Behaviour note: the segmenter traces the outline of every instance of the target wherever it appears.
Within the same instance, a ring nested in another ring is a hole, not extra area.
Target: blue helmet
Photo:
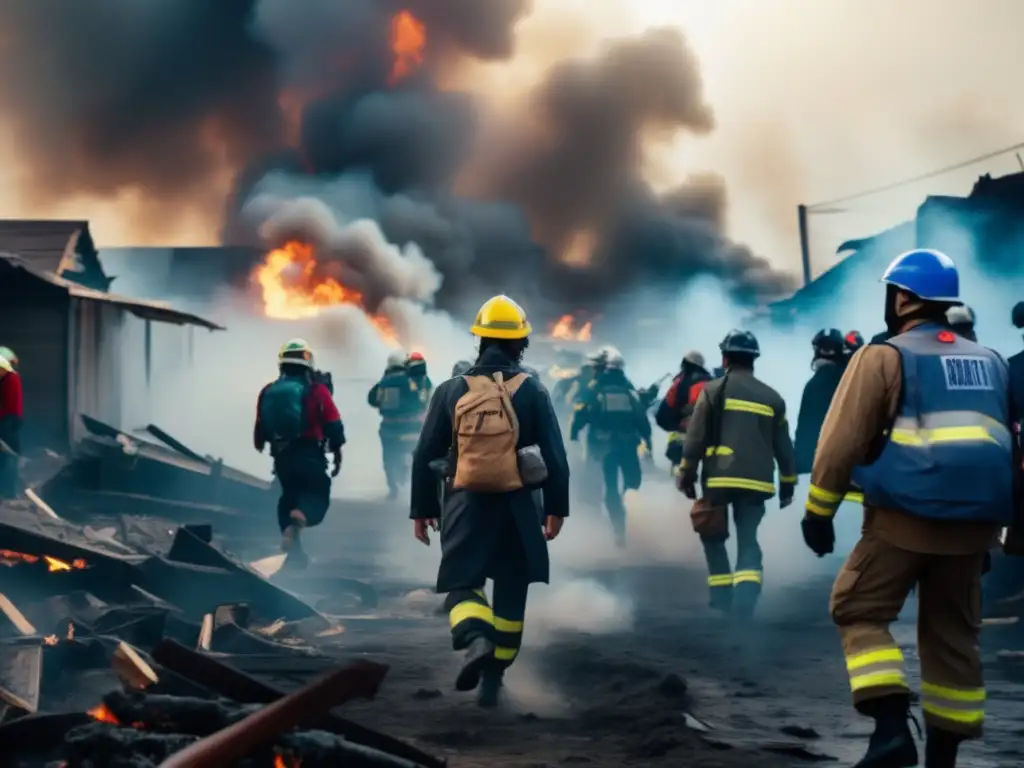
[[[953,261],[942,252],[931,249],[916,249],[903,253],[891,262],[880,281],[909,292],[926,301],[959,302],[959,280],[957,268]]]

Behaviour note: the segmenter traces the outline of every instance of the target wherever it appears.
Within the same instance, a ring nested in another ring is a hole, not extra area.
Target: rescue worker
[[[432,389],[420,389],[409,372],[407,364],[409,360],[403,352],[397,351],[389,355],[383,377],[368,391],[367,403],[379,412],[381,419],[379,430],[383,464],[388,490],[388,499],[395,500],[408,476],[407,461],[418,438],[425,410],[423,393]]]
[[[977,342],[977,337],[975,331],[975,315],[972,309],[965,305],[956,305],[949,308],[945,314],[945,320],[949,327],[956,333],[966,339],[973,342]]]
[[[834,393],[842,376],[845,365],[845,340],[839,329],[819,329],[812,341],[813,355],[811,365],[813,373],[803,390],[795,434],[795,446],[797,474],[810,474],[819,434]]]
[[[704,356],[699,351],[691,350],[685,354],[680,365],[680,371],[671,384],[655,413],[655,422],[668,433],[668,442],[665,454],[673,468],[679,465],[682,458],[684,440],[688,422],[700,391],[711,376],[707,370]]]
[[[778,464],[780,507],[785,509],[792,501],[796,482],[795,459],[783,397],[754,376],[754,364],[760,353],[758,341],[750,331],[732,330],[720,344],[725,375],[706,384],[697,401],[686,436],[683,459],[678,470],[678,486],[689,499],[696,499],[697,468],[703,463],[702,482],[703,496],[709,504],[718,507],[731,506],[737,539],[736,568],[732,569],[726,547],[726,536],[701,536],[709,572],[708,580],[711,608],[724,611],[733,610],[740,619],[752,616],[762,587],[763,575],[762,552],[757,539],[758,528],[765,513],[765,501],[775,495],[774,464]]]
[[[523,372],[520,361],[528,345],[531,326],[523,309],[509,297],[499,294],[482,305],[470,331],[480,339],[479,356],[467,375],[445,381],[436,389],[413,457],[411,511],[416,539],[429,546],[429,530],[440,525],[441,557],[435,590],[445,594],[454,650],[465,650],[465,660],[456,680],[456,689],[466,691],[478,688],[478,704],[489,707],[497,705],[504,671],[515,659],[520,649],[529,583],[549,581],[549,562],[546,541],[556,539],[569,512],[569,469],[560,428],[545,386]],[[541,482],[543,510],[539,510],[530,487],[518,476],[517,459],[504,452],[518,453],[535,446],[546,467],[546,479]],[[504,491],[480,492],[470,474],[499,466],[514,473]],[[431,464],[444,459],[449,462],[443,510]],[[488,601],[484,589],[486,579],[493,579],[492,603]],[[487,429],[462,426],[463,418],[475,425],[483,424]],[[498,439],[503,451],[496,454],[492,438]]]
[[[959,301],[959,278],[954,262],[938,250],[916,249],[896,257],[881,278],[886,285],[885,320],[891,338],[885,343],[868,345],[853,358],[832,402],[819,439],[802,528],[806,544],[820,557],[834,550],[833,516],[851,477],[863,488],[865,512],[861,538],[836,577],[829,608],[840,634],[855,708],[876,722],[861,768],[917,765],[917,749],[907,724],[910,694],[901,651],[889,631],[912,589],[918,595],[918,645],[927,736],[926,768],[953,768],[960,741],[981,736],[985,697],[979,653],[980,583],[986,551],[996,542],[1002,525],[1014,524],[1006,546],[1017,547],[1020,518],[1014,519],[1014,482],[1018,463],[1012,429],[1014,418],[1006,364],[997,354],[948,330],[945,311]]]
[[[863,336],[858,330],[851,330],[846,335],[844,339],[846,362],[866,343]]]
[[[473,366],[472,362],[465,360],[458,360],[453,366],[451,374],[452,378],[463,375]]]
[[[15,499],[19,491],[19,469],[20,455],[22,451],[21,438],[24,417],[23,388],[21,378],[17,370],[17,358],[11,350],[4,348],[0,353],[0,442],[0,499]]]
[[[278,356],[279,378],[262,388],[257,400],[257,415],[254,428],[254,446],[260,454],[269,443],[274,471],[282,490],[277,510],[279,526],[282,534],[281,550],[288,553],[287,564],[300,568],[309,563],[301,544],[300,533],[305,527],[320,525],[329,507],[331,479],[340,473],[345,436],[341,417],[326,386],[313,378],[315,367],[313,349],[304,339],[293,339],[283,345]],[[328,478],[325,445],[333,457],[333,467]]]
[[[1010,371],[1011,383],[1015,403],[1024,403],[1024,350],[1009,357],[1008,362]],[[1024,331],[1024,301],[1016,304],[1012,309],[1011,320],[1015,328]]]
[[[608,350],[604,369],[595,380],[595,386],[588,389],[575,413],[571,427],[570,439],[576,442],[582,429],[587,428],[587,460],[600,466],[604,484],[604,504],[610,518],[617,546],[624,547],[626,539],[626,507],[620,487],[620,472],[625,492],[637,491],[641,485],[642,475],[640,456],[644,449],[649,456],[651,449],[651,426],[644,407],[636,390],[628,380],[624,372],[625,360],[619,351]]]
[[[418,352],[411,352],[406,360],[405,367],[410,379],[419,395],[425,410],[426,406],[429,402],[430,396],[433,390],[433,384],[427,373],[427,363],[422,353]]]

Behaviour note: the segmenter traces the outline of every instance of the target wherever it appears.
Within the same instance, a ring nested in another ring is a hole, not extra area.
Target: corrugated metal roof
[[[34,268],[57,274],[65,267],[73,268],[74,254],[80,233],[88,230],[88,223],[84,221],[62,220],[0,220],[0,250],[17,254],[27,261]]]
[[[67,290],[72,297],[85,300],[104,302],[118,306],[144,319],[180,325],[192,325],[214,330],[225,330],[224,327],[197,315],[174,309],[171,305],[165,302],[136,299],[88,288],[36,267],[32,263],[18,255],[0,252],[0,262],[11,268],[22,269],[38,279],[55,286]]]

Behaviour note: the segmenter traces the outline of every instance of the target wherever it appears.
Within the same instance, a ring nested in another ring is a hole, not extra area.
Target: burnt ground
[[[630,595],[633,609],[631,626],[598,634],[563,629],[538,640],[530,637],[530,609],[527,615],[527,645],[508,677],[508,698],[501,711],[485,712],[476,708],[472,695],[456,693],[451,686],[460,658],[451,651],[439,598],[425,591],[430,580],[397,575],[379,556],[390,540],[384,532],[409,526],[403,513],[384,503],[341,502],[313,540],[314,565],[302,576],[281,576],[279,580],[334,613],[347,613],[328,585],[331,573],[365,579],[375,584],[382,598],[371,614],[349,611],[339,649],[344,655],[365,654],[392,667],[379,698],[345,708],[353,718],[448,757],[451,768],[527,768],[639,766],[774,767],[815,764],[852,765],[863,751],[871,724],[852,712],[838,639],[825,611],[832,578],[822,575],[800,586],[765,590],[766,616],[739,626],[707,613],[703,571],[690,567],[612,564],[597,569],[577,568],[573,575],[595,580],[613,594]],[[996,649],[1024,646],[1024,636],[1010,636],[1010,630],[992,629],[984,635],[990,714],[985,740],[965,746],[960,764],[966,768],[995,768],[1024,764],[1024,673],[996,662]],[[915,675],[913,601],[895,631]],[[284,686],[297,686],[298,680],[278,680]],[[253,553],[268,544],[253,542]]]

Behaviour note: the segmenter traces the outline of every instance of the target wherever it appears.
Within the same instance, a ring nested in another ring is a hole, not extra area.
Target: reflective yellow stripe
[[[467,620],[475,619],[483,621],[489,624],[493,624],[493,612],[490,606],[470,601],[465,601],[453,607],[449,613],[450,628],[454,628],[459,624]]]
[[[851,491],[846,494],[843,498],[844,501],[846,501],[863,504],[864,500],[863,493],[859,492]]]
[[[986,701],[986,692],[984,688],[968,688],[964,689],[945,687],[922,681],[922,692],[923,696],[945,699],[951,702],[980,703]]]
[[[927,702],[923,702],[922,707],[923,711],[936,717],[942,718],[949,721],[969,725],[976,725],[980,724],[984,721],[985,715],[984,710],[961,710],[951,709],[935,705]]]
[[[890,440],[899,445],[920,447],[925,445],[954,442],[986,442],[999,444],[999,440],[983,427],[977,426],[953,427],[914,430],[894,428],[890,435]]]
[[[705,452],[706,456],[710,456],[717,455],[722,456],[733,455],[733,449],[727,446],[709,446]]]
[[[922,681],[922,709],[927,713],[953,722],[970,725],[980,724],[984,719],[984,703],[986,699],[985,688],[953,688]]]
[[[709,478],[706,482],[707,488],[730,488],[756,491],[773,494],[775,490],[774,483],[733,477],[717,477]]]
[[[671,443],[683,442],[685,439],[685,433],[677,432],[669,432],[668,435],[668,442]]]
[[[503,661],[509,661],[514,660],[518,653],[518,649],[514,648],[497,646],[494,651],[494,655],[495,659]]]
[[[733,574],[717,574],[708,576],[708,585],[711,587],[732,586],[733,580]]]
[[[574,406],[574,411],[579,411],[583,410],[586,406],[584,403],[577,402]]]
[[[876,649],[848,656],[846,662],[852,691],[880,687],[907,687],[906,679],[903,669],[903,655],[899,648],[890,648]]]
[[[733,578],[733,583],[738,584],[747,582],[761,584],[762,582],[762,572],[758,570],[739,570],[734,573]]]
[[[511,621],[495,616],[493,620],[494,627],[498,632],[521,633],[524,626],[523,621]]]
[[[779,478],[780,482],[785,483],[796,484],[798,481],[798,477],[795,475],[786,475]]]
[[[836,504],[840,502],[842,498],[842,494],[826,490],[818,486],[812,484],[809,488],[809,495],[817,501],[827,505],[832,504]]]
[[[834,508],[822,506],[808,499],[805,503],[805,511],[814,515],[824,517],[834,517],[836,511]]]
[[[743,400],[732,398],[727,398],[724,405],[725,411],[738,411],[751,413],[762,416],[773,417],[775,413],[774,409],[770,406],[751,401]]]

